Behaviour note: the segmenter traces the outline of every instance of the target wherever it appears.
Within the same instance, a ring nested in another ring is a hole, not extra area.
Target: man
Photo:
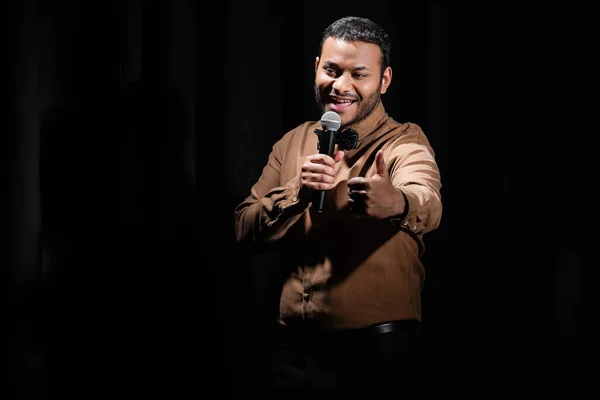
[[[235,231],[238,242],[258,246],[284,246],[289,264],[280,266],[289,273],[281,289],[278,320],[279,342],[273,357],[274,367],[271,388],[279,394],[304,396],[317,394],[347,396],[398,393],[401,398],[414,398],[418,385],[419,370],[417,345],[421,312],[421,291],[425,274],[421,259],[424,250],[423,235],[437,228],[442,215],[440,174],[430,143],[419,126],[413,123],[399,123],[386,113],[381,98],[392,82],[391,45],[386,31],[367,18],[346,17],[334,22],[324,31],[315,63],[315,95],[322,112],[338,114],[340,126],[335,137],[335,151],[331,155],[319,148],[327,130],[336,130],[316,121],[306,122],[288,132],[274,145],[261,175],[248,196],[235,210]],[[318,206],[320,193],[326,193],[321,211]]]

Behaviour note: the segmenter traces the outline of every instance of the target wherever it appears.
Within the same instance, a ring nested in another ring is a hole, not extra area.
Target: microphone
[[[341,125],[341,117],[336,113],[332,111],[328,111],[323,114],[320,121],[323,130],[315,130],[315,133],[319,136],[318,149],[320,154],[326,154],[333,158],[336,141],[336,135]],[[314,193],[313,206],[314,208],[315,206],[318,213],[322,213],[323,210],[326,191],[318,190]]]

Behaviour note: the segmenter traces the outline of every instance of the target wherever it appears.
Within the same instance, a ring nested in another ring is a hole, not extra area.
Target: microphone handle
[[[322,154],[326,154],[333,158],[334,154],[336,138],[336,131],[323,130],[320,136],[319,145],[319,152]],[[314,193],[313,205],[318,213],[322,213],[324,206],[326,191],[318,190]]]

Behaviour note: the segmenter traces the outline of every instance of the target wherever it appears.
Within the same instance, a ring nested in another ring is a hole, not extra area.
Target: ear
[[[387,90],[391,83],[392,79],[392,69],[389,65],[385,70],[382,76],[381,81],[381,85],[380,94],[384,94]]]
[[[317,70],[320,59],[318,55],[315,59],[315,73]]]

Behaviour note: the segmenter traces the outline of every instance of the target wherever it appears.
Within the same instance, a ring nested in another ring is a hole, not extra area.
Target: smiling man
[[[384,109],[382,98],[392,81],[391,46],[387,33],[370,19],[347,16],[334,22],[324,30],[315,63],[315,98],[322,112],[335,112],[341,119],[335,154],[318,153],[320,121],[308,121],[287,132],[274,144],[262,173],[246,198],[235,208],[235,231],[238,242],[256,248],[283,248],[286,258],[280,269],[287,274],[282,286],[278,315],[274,316],[278,340],[274,345],[269,385],[274,394],[295,397],[315,395],[347,396],[397,393],[407,400],[416,396],[420,374],[418,355],[421,297],[426,271],[421,260],[424,250],[423,235],[438,228],[442,213],[440,174],[432,147],[421,128],[415,123],[395,121]],[[322,212],[316,212],[311,205],[315,191],[326,191]],[[344,141],[348,135],[354,135],[356,140]]]
[[[384,51],[375,43],[345,40],[351,38],[350,33],[341,32],[340,36],[329,36],[321,43],[320,50],[315,62],[315,94],[316,100],[323,112],[334,111],[340,115],[342,122],[342,128],[362,120],[372,112],[391,83],[392,75],[392,70],[388,63],[390,50],[389,45]]]

